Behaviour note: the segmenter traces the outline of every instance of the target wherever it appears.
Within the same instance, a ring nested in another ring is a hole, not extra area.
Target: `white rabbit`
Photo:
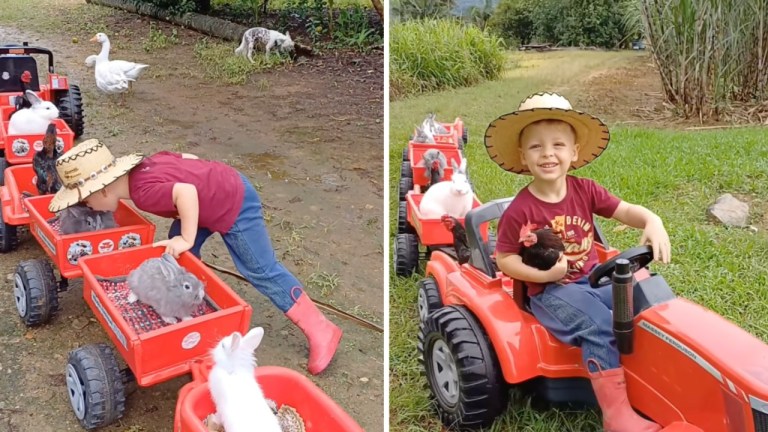
[[[254,374],[256,363],[253,353],[260,343],[265,332],[262,327],[254,327],[244,337],[237,331],[222,339],[213,350],[214,365],[211,370],[208,379],[208,384],[216,409],[215,420],[228,432],[281,432],[281,427],[275,414],[268,404]]]
[[[27,98],[31,104],[31,107],[22,109],[14,113],[11,117],[9,122],[8,131],[9,135],[16,135],[45,134],[49,124],[55,119],[59,117],[59,111],[53,103],[41,99],[32,91],[28,89],[25,93]]]
[[[464,218],[467,213],[471,210],[474,202],[474,194],[466,176],[466,166],[467,160],[462,157],[460,166],[457,166],[455,160],[451,160],[453,171],[452,177],[450,181],[442,181],[430,186],[424,195],[420,203],[419,210],[423,218],[430,219],[438,219],[447,214],[456,218]]]

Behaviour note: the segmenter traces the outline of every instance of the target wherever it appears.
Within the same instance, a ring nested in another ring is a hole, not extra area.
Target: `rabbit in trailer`
[[[419,206],[419,210],[423,218],[430,219],[438,219],[447,214],[458,219],[463,218],[472,208],[474,200],[474,194],[466,176],[466,166],[467,160],[462,157],[460,166],[457,166],[456,161],[452,159],[451,163],[453,170],[452,180],[446,181],[442,181],[430,186],[424,195]]]
[[[66,208],[58,213],[57,217],[60,223],[59,232],[63,235],[86,232],[90,232],[115,228],[117,225],[112,212],[106,211],[96,211],[91,209],[84,204],[77,204]]]
[[[420,143],[424,143],[435,144],[434,136],[429,129],[419,125],[416,129],[416,133],[413,138],[413,142]]]
[[[11,117],[8,126],[8,134],[13,135],[38,135],[45,134],[49,124],[55,119],[59,117],[59,110],[53,103],[40,99],[32,90],[27,90],[25,93],[27,99],[31,104],[31,108],[25,108],[15,112]]]
[[[427,116],[422,124],[422,127],[430,131],[432,135],[437,134],[448,134],[448,131],[443,125],[436,121],[436,114],[430,112]]]
[[[177,322],[176,316],[186,321],[192,318],[191,314],[204,300],[205,295],[204,284],[193,274],[178,264],[174,257],[169,254],[164,254],[160,257],[147,259],[137,268],[130,272],[126,280],[128,287],[131,292],[128,299],[130,303],[140,301],[149,305],[157,312],[166,323],[173,324]]]
[[[223,426],[227,432],[282,432],[278,419],[267,401],[261,388],[255,378],[256,363],[253,353],[260,344],[264,334],[263,327],[254,327],[244,337],[237,331],[222,339],[213,350],[214,365],[210,371],[208,379],[210,392],[216,408],[215,421]]]

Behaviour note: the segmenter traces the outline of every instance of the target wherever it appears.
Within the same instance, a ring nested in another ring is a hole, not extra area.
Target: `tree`
[[[493,14],[494,11],[493,0],[484,0],[484,4],[481,6],[476,6],[474,5],[469,8],[466,14],[466,16],[470,19],[468,20],[477,26],[482,30],[485,30],[489,20]]]

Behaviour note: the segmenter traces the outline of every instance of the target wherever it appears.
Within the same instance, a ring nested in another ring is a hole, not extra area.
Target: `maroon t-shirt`
[[[199,202],[199,210],[198,226],[207,228],[214,232],[226,233],[234,223],[241,209],[244,193],[244,186],[237,170],[221,162],[199,159],[183,159],[180,153],[162,151],[146,158],[129,173],[129,185],[131,199],[138,209],[163,217],[172,218],[178,217],[178,212],[173,202],[172,191],[175,183],[188,183],[196,186]]]
[[[527,186],[518,193],[500,218],[498,225],[498,238],[496,248],[497,252],[518,254],[520,250],[519,235],[524,224],[536,224],[536,229],[549,228],[563,239],[569,270],[562,282],[568,283],[587,275],[598,260],[597,254],[593,246],[594,239],[593,214],[608,218],[612,217],[619,204],[620,200],[591,179],[580,178],[569,175],[566,178],[567,192],[565,198],[557,203],[549,203],[536,198],[529,190]],[[542,284],[529,284],[529,295],[534,295],[541,291]]]

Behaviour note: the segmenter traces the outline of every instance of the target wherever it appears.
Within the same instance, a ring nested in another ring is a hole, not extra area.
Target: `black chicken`
[[[519,242],[523,243],[519,252],[523,263],[527,265],[538,269],[544,271],[548,270],[556,264],[565,249],[561,238],[549,229],[530,230],[536,227],[528,226],[522,229]]]
[[[24,71],[20,77],[20,81],[22,90],[22,95],[16,97],[14,103],[15,109],[14,113],[22,109],[31,107],[31,103],[26,96],[26,92],[29,88],[29,84],[31,83],[32,77],[31,73],[28,71]]]
[[[43,142],[43,149],[35,154],[33,161],[33,168],[37,177],[36,186],[40,195],[55,194],[61,187],[61,183],[55,165],[56,161],[62,154],[56,149],[57,135],[55,123],[51,123],[48,127]]]
[[[459,221],[454,217],[447,215],[442,215],[441,221],[445,228],[452,232],[454,239],[453,243],[459,264],[463,264],[469,262],[471,255],[471,251],[468,245],[466,232],[465,229]]]

